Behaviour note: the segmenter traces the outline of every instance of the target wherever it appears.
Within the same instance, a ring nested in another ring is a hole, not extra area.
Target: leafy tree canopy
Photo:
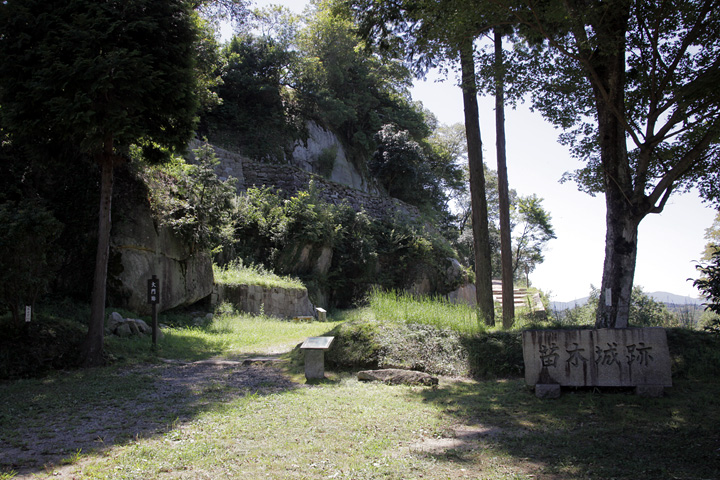
[[[709,242],[706,245],[701,259],[705,261],[711,260],[713,254],[718,247],[720,247],[720,210],[716,215],[716,216],[711,226],[706,229],[704,238]]]
[[[294,53],[286,49],[272,37],[234,36],[221,52],[222,66],[219,70],[221,84],[215,89],[220,102],[203,116],[200,132],[221,145],[239,150],[252,158],[264,158],[269,155],[279,159],[284,157],[284,148],[292,144],[293,140],[299,136],[299,129],[296,123],[296,112],[289,91],[285,86],[287,80],[286,75],[295,57]]]
[[[1,37],[0,42],[0,98],[4,126],[19,136],[41,142],[61,139],[91,153],[101,152],[109,140],[124,148],[138,141],[159,142],[177,148],[183,148],[192,132],[197,108],[194,41],[197,37],[196,23],[188,17],[192,14],[186,1],[154,2],[150,0],[106,1],[74,0],[69,1],[7,0],[0,8]]]

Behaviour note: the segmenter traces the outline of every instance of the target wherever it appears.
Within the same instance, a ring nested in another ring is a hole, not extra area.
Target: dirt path
[[[16,430],[10,441],[4,441],[5,437],[0,437],[0,472],[11,470],[17,472],[17,479],[41,478],[76,478],[70,473],[77,470],[76,460],[80,453],[97,452],[140,438],[165,433],[175,425],[191,419],[208,406],[250,394],[265,395],[302,387],[290,379],[273,360],[273,356],[268,356],[256,361],[237,361],[222,359],[212,359],[189,363],[185,362],[167,361],[159,364],[133,366],[116,372],[112,381],[116,385],[132,378],[130,385],[138,390],[119,400],[116,395],[109,395],[104,399],[94,399],[86,404],[79,403],[73,407],[62,406],[33,412],[32,418],[14,418]],[[137,378],[145,380],[137,388]]]

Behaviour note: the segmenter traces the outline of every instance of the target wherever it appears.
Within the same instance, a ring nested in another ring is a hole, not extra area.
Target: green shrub
[[[357,212],[347,205],[333,205],[319,199],[314,186],[311,182],[308,192],[301,192],[286,199],[267,188],[251,188],[239,200],[234,222],[235,228],[232,250],[244,261],[263,265],[266,269],[285,275],[290,274],[299,276],[309,288],[312,297],[315,288],[329,296],[331,305],[347,307],[362,299],[373,284],[388,289],[401,289],[409,287],[408,282],[422,273],[428,273],[436,290],[449,291],[457,286],[445,283],[443,274],[447,268],[447,259],[456,255],[447,241],[439,233],[429,230],[421,221],[398,218],[372,218],[364,212]],[[333,250],[332,263],[327,274],[316,272],[314,262],[327,247]],[[300,257],[309,257],[300,262]]]
[[[333,145],[333,146],[325,148],[320,154],[317,159],[317,172],[322,176],[326,178],[330,178],[334,167],[337,156],[338,150],[338,145]]]
[[[18,202],[12,201],[0,202],[0,305],[7,308],[17,326],[21,326],[21,312],[26,304],[33,307],[38,296],[44,293],[54,277],[59,265],[60,256],[56,243],[63,226],[55,217],[40,201],[24,199]]]
[[[77,366],[79,348],[85,336],[86,329],[75,321],[52,317],[37,315],[34,321],[18,326],[6,321],[0,321],[0,378],[4,379],[29,377],[41,375],[53,369],[65,369]]]
[[[698,323],[701,327],[706,331],[717,334],[720,333],[720,314],[707,310],[702,313]]]
[[[235,206],[235,179],[220,180],[215,171],[219,163],[213,148],[206,143],[193,152],[195,156],[195,164],[186,163],[182,158],[174,158],[172,162],[161,166],[142,165],[142,159],[138,159],[141,165],[137,173],[145,183],[153,215],[160,224],[169,227],[176,233],[194,250],[210,250],[219,251],[228,242],[231,235],[230,220],[232,211]]]
[[[328,365],[332,367],[345,368],[377,368],[383,347],[379,342],[379,332],[380,324],[373,320],[360,319],[341,324],[326,335],[335,337],[330,349],[326,353],[325,358]]]
[[[434,374],[461,376],[468,374],[467,352],[462,347],[461,336],[458,332],[447,328],[441,329],[428,324],[407,323],[405,324],[383,324],[378,333],[378,342],[384,347],[380,350],[379,361],[379,366],[383,368],[398,368],[422,371]]]
[[[685,328],[667,328],[667,333],[669,350],[672,358],[672,369],[673,377],[683,378],[704,379],[711,381],[716,381],[720,366],[720,336],[704,331],[698,331]]]
[[[475,377],[482,378],[501,378],[522,376],[524,371],[524,364],[522,346],[522,334],[517,332],[485,332],[463,338],[463,345],[467,352],[470,373]]]

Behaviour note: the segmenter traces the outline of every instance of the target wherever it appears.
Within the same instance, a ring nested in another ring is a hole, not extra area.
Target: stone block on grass
[[[424,372],[398,369],[381,369],[379,370],[368,370],[358,372],[358,380],[365,381],[378,381],[391,384],[419,385],[432,386],[438,384],[438,378]]]
[[[559,384],[535,384],[535,393],[536,397],[546,399],[558,399],[561,395],[561,388]]]

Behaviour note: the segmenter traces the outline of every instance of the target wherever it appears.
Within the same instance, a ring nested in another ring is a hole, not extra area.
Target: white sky
[[[564,172],[575,170],[582,165],[571,157],[565,147],[557,143],[558,132],[538,114],[521,105],[517,110],[506,110],[507,157],[509,184],[521,195],[535,194],[543,199],[543,206],[551,215],[557,238],[548,244],[544,261],[530,276],[531,283],[549,294],[553,301],[568,301],[589,295],[591,285],[600,286],[604,256],[605,208],[603,195],[592,197],[579,191],[574,183],[559,184],[559,180]],[[661,291],[697,297],[698,292],[687,279],[698,277],[694,266],[705,246],[704,231],[712,224],[716,211],[705,206],[695,194],[673,195],[661,215],[649,215],[640,224],[638,253],[635,282],[647,292]],[[435,77],[423,82],[417,81],[411,91],[414,100],[419,100],[444,124],[463,123],[462,94],[454,79],[438,83]],[[480,119],[485,161],[490,168],[496,169],[494,123],[494,101],[489,98],[480,98]],[[255,0],[257,5],[281,4],[300,14],[308,2],[304,0]]]

